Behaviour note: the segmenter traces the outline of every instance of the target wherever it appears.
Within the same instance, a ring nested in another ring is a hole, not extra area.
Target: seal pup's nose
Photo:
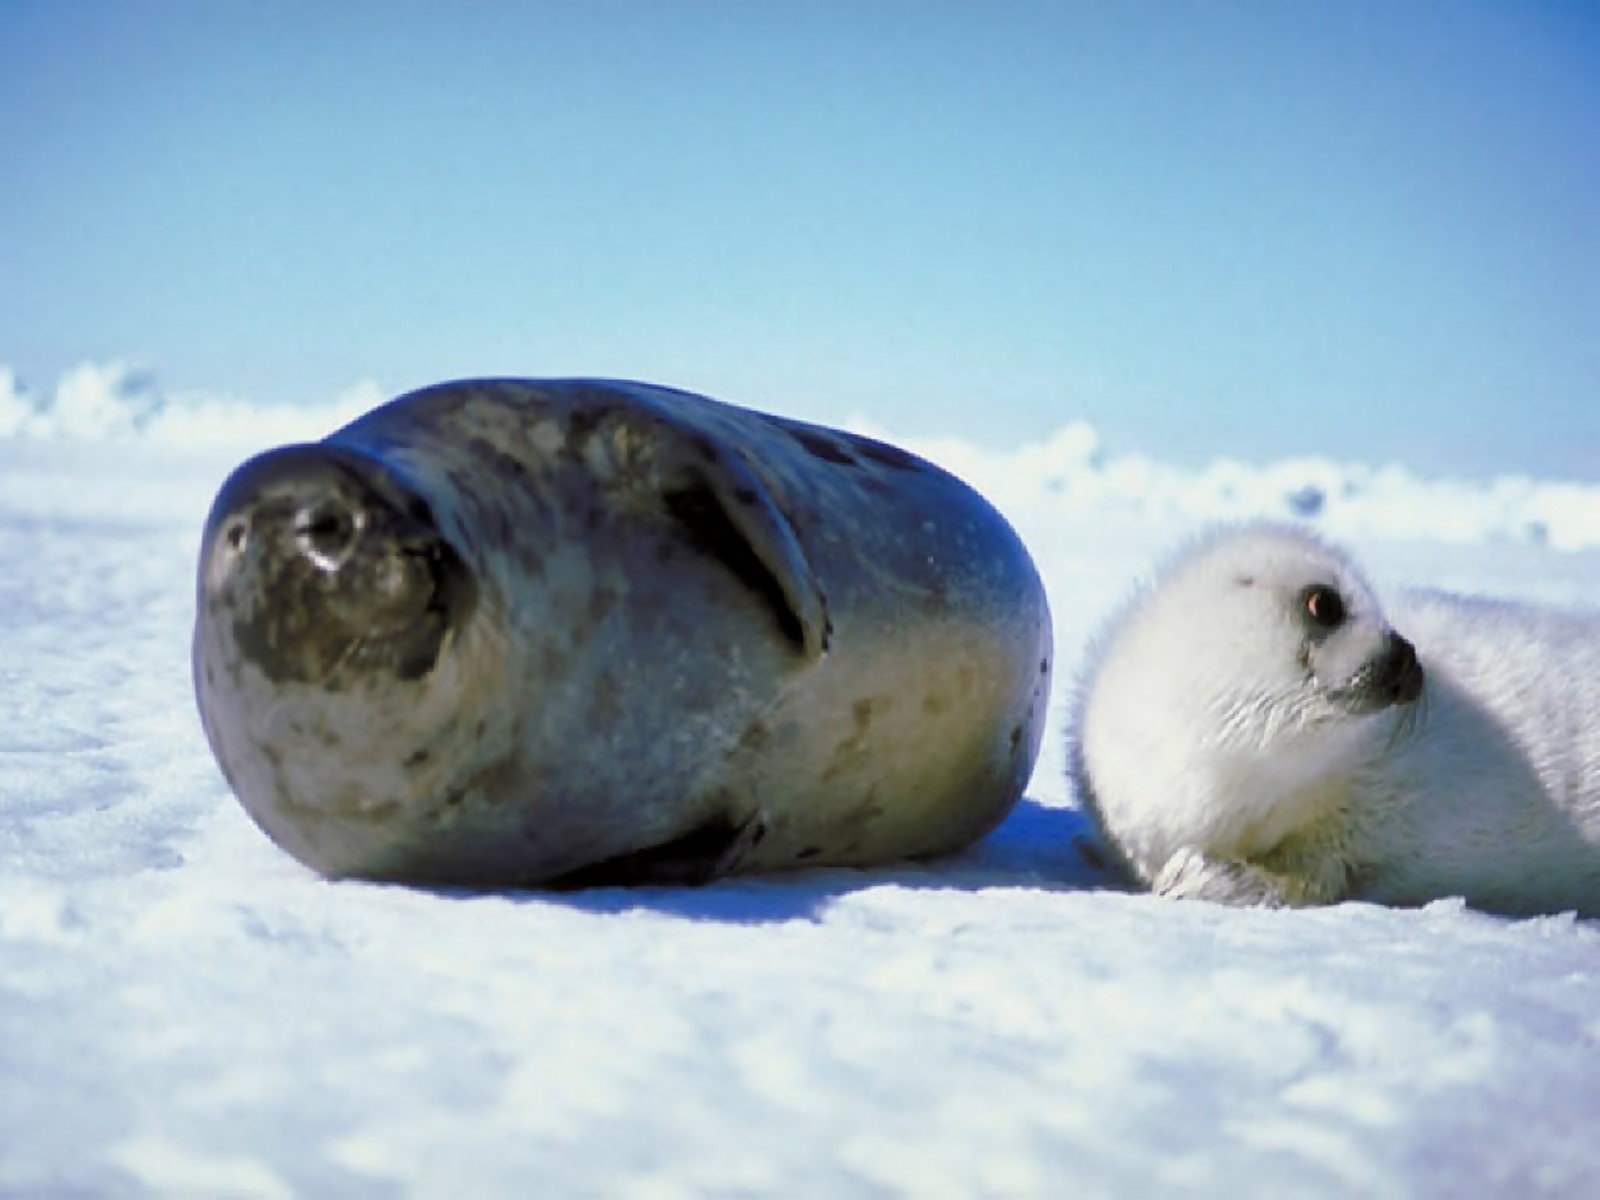
[[[1424,678],[1424,672],[1412,643],[1397,633],[1391,631],[1388,635],[1384,657],[1378,681],[1381,694],[1392,703],[1402,704],[1414,702],[1421,694]]]

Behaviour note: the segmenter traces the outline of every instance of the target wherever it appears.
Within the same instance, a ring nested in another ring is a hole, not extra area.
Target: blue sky
[[[37,388],[82,358],[137,360],[174,389],[226,390],[266,401],[318,399],[369,376],[394,391],[461,374],[620,375],[653,379],[816,420],[866,414],[887,427],[1012,445],[1082,416],[1112,445],[1182,461],[1318,453],[1476,476],[1511,471],[1600,478],[1600,7],[1582,4],[1398,3],[873,3],[271,4],[4,0],[0,13],[0,357]]]

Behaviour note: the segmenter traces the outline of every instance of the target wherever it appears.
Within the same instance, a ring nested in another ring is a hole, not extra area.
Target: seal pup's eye
[[[1325,585],[1313,585],[1302,592],[1302,602],[1305,611],[1313,623],[1325,629],[1336,629],[1345,619],[1346,613],[1344,603],[1339,593],[1334,589]]]

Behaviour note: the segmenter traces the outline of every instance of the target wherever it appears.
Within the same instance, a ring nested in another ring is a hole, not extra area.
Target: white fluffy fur
[[[1233,903],[1318,904],[1353,896],[1395,905],[1460,895],[1476,907],[1518,914],[1570,910],[1600,915],[1600,612],[1566,613],[1434,593],[1403,594],[1387,615],[1349,558],[1302,530],[1277,524],[1219,531],[1175,559],[1103,632],[1078,695],[1072,725],[1072,772],[1078,793],[1135,875],[1160,893]],[[1338,693],[1385,645],[1391,628],[1413,642],[1426,675],[1420,700],[1361,714],[1337,703]],[[1304,617],[1304,590],[1315,583],[1338,589],[1348,614],[1336,630],[1321,629]]]

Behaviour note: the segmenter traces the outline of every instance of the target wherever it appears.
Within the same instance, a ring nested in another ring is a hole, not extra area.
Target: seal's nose
[[[1382,695],[1392,703],[1402,704],[1415,701],[1421,694],[1424,678],[1424,673],[1412,643],[1397,633],[1389,632],[1386,649],[1378,683]]]
[[[339,569],[357,549],[374,512],[404,505],[400,490],[377,466],[347,451],[321,445],[286,446],[260,454],[237,469],[222,486],[209,517],[205,539],[210,544],[220,539],[237,556],[253,541],[260,540],[264,546],[280,546],[307,559],[324,572]]]
[[[350,557],[358,543],[364,520],[363,512],[332,490],[318,489],[317,493],[306,499],[295,513],[293,527],[299,548],[319,569],[330,572],[338,570]]]

